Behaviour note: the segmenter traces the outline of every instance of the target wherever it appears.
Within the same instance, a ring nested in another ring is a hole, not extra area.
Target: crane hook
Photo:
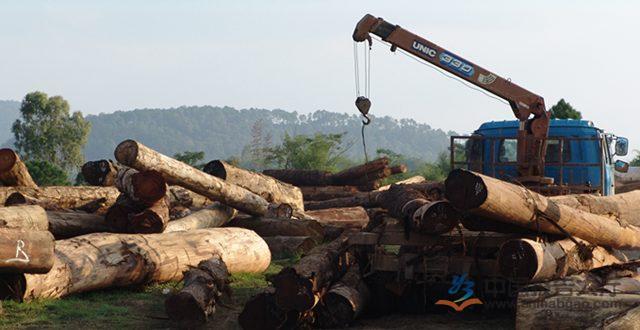
[[[362,120],[364,126],[370,124],[371,120],[368,116],[368,113],[371,106],[371,102],[367,97],[363,96],[358,96],[355,102],[355,105],[362,115],[366,120]]]

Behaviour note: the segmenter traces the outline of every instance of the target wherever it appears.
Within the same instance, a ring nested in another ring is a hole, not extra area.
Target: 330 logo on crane
[[[442,52],[439,56],[439,60],[441,64],[446,66],[456,72],[466,77],[472,77],[474,73],[474,68],[472,65],[465,62],[459,59],[453,55],[447,52]]]

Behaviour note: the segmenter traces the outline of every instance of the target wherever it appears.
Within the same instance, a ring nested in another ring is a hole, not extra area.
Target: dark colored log
[[[123,233],[127,232],[131,215],[142,212],[145,208],[144,206],[134,202],[125,194],[120,194],[116,201],[108,210],[105,215],[105,223],[116,232]]]
[[[390,175],[392,171],[388,168],[389,160],[387,157],[382,157],[360,165],[349,168],[334,174],[331,177],[332,184],[337,185],[361,185],[361,183],[354,183],[363,178],[367,178],[366,181],[371,181],[384,178]]]
[[[350,266],[346,273],[338,282],[334,283],[326,294],[322,298],[320,302],[314,310],[317,316],[314,325],[321,328],[347,328],[360,315],[366,307],[367,302],[370,298],[371,294],[366,284],[362,279],[358,265],[355,264]]]
[[[247,214],[262,216],[270,214],[270,203],[258,195],[238,186],[230,184],[216,177],[210,175],[179,161],[159,153],[133,140],[126,140],[119,144],[115,151],[115,157],[121,163],[141,171],[146,170],[155,170],[161,173],[167,182],[171,184],[176,184],[214,200],[221,202]]]
[[[150,283],[159,283],[182,280],[183,272],[214,255],[219,255],[225,262],[230,273],[248,272],[253,273],[263,272],[269,266],[271,259],[267,244],[258,235],[251,231],[239,228],[213,228],[189,231],[158,234],[120,234],[100,233],[80,236],[56,242],[54,267],[46,274],[37,275],[21,274],[17,276],[8,276],[0,275],[0,299],[30,300],[40,298],[57,298],[76,293],[115,287],[122,287]]]
[[[54,254],[53,256],[55,241],[51,233],[47,231],[40,231],[17,229],[0,228],[0,277],[2,273],[46,273],[50,271],[54,263]]]
[[[605,216],[590,213],[557,203],[546,197],[522,187],[480,174],[464,170],[457,169],[450,173],[445,183],[447,199],[458,209],[469,211],[475,214],[501,221],[516,224],[531,229],[550,234],[562,234],[567,233],[575,237],[581,238],[595,245],[624,249],[640,248],[640,228],[614,221]]]
[[[220,160],[215,160],[206,164],[203,171],[227,182],[244,188],[259,195],[269,202],[276,204],[289,204],[293,209],[294,214],[300,215],[304,214],[303,197],[299,188],[290,184],[285,183],[267,175],[246,170],[232,165]]]
[[[121,167],[116,174],[115,185],[119,191],[127,195],[131,200],[147,206],[151,206],[161,199],[163,199],[167,194],[168,187],[161,173],[154,170],[150,170],[138,171],[134,169],[125,167]]]
[[[309,218],[316,220],[322,224],[340,227],[363,229],[369,222],[369,216],[367,212],[364,208],[357,206],[359,207],[340,208],[324,209],[320,210],[308,211],[306,213]]]
[[[296,329],[300,313],[293,310],[287,311],[283,310],[277,305],[275,295],[271,287],[265,292],[260,293],[253,297],[245,304],[243,309],[238,318],[240,326],[245,330],[265,330],[288,329]]]
[[[223,295],[230,295],[231,290],[229,286],[230,281],[228,269],[220,257],[216,256],[215,257],[201,261],[196,268],[191,268],[185,272],[183,280],[184,284],[183,288],[178,292],[171,295],[165,300],[165,309],[169,318],[175,321],[183,321],[197,323],[202,323],[207,322],[209,316],[215,312],[216,306],[221,299]]]
[[[473,214],[470,214],[463,217],[460,221],[464,228],[471,231],[482,232],[512,233],[527,234],[533,234],[531,235],[539,234],[534,230],[528,229],[514,224],[498,221],[484,217]]]
[[[39,205],[48,210],[62,210],[66,209],[73,210],[81,210],[89,207],[93,209],[97,212],[103,212],[114,203],[119,194],[118,190],[114,187],[65,186],[53,186],[49,187],[42,187],[37,189],[21,187],[0,187],[0,200],[5,206],[25,204],[34,204]]]
[[[305,201],[319,201],[332,199],[339,198],[351,197],[360,191],[354,186],[328,186],[316,187],[310,186],[308,187],[300,187]]]
[[[405,164],[401,164],[396,166],[390,167],[391,173],[391,175],[406,173],[408,170],[407,166]]]
[[[429,234],[443,234],[451,231],[459,225],[462,215],[447,201],[441,200],[439,201],[432,201],[422,206],[415,211],[412,218],[412,227],[420,233]]]
[[[114,186],[119,166],[110,160],[104,160],[91,161],[87,162],[82,166],[81,171],[84,179],[89,185],[96,186]]]
[[[344,272],[347,265],[340,261],[340,256],[344,253],[347,246],[348,237],[343,235],[330,243],[316,247],[301,259],[296,265],[282,269],[273,279],[273,284],[275,288],[276,299],[278,306],[285,310],[294,310],[300,312],[308,311],[314,307],[319,300],[321,291],[327,289],[333,281],[341,277]]]
[[[269,237],[262,237],[268,245],[273,258],[288,258],[294,256],[300,255],[309,251],[317,245],[316,241],[312,238],[307,236],[273,236]]]
[[[331,184],[331,173],[326,171],[310,170],[282,169],[269,169],[263,171],[263,174],[267,175],[284,182],[298,186],[326,186]]]
[[[192,213],[186,217],[169,222],[164,232],[185,231],[206,228],[213,228],[222,226],[231,220],[237,213],[234,209],[217,202],[208,207]]]
[[[0,207],[0,228],[18,229],[29,230],[44,231],[48,230],[49,225],[46,212],[42,207],[35,205],[24,205],[20,206]]]
[[[259,235],[263,237],[274,236],[306,236],[311,237],[318,242],[322,241],[324,236],[324,230],[321,224],[314,220],[294,220],[286,219],[264,218],[258,218],[236,217],[225,225],[225,227],[237,227],[249,229],[254,231]]]
[[[68,211],[64,212],[54,211],[47,211],[46,216],[47,214],[49,225],[49,231],[53,234],[56,239],[64,239],[92,233],[107,232],[113,232],[114,230],[108,226],[105,220],[105,217],[100,215],[77,211]]]
[[[25,164],[21,161],[19,156],[11,149],[5,148],[0,149],[0,184],[7,186],[18,186],[30,188],[36,188],[38,187],[32,178]]]
[[[165,229],[169,221],[169,215],[168,198],[166,197],[157,201],[151,206],[137,213],[130,215],[128,224],[127,225],[127,233],[133,233],[147,234],[154,233],[162,233]]]

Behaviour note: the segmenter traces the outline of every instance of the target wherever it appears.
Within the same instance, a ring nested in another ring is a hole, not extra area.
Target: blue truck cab
[[[604,195],[614,195],[614,169],[624,172],[628,165],[621,161],[614,162],[613,156],[618,155],[622,156],[626,155],[628,147],[627,139],[606,133],[593,125],[592,121],[564,119],[554,119],[550,123],[545,161],[545,176],[553,179],[553,185],[539,186],[535,190],[548,195],[575,193],[596,193]],[[518,120],[489,122],[482,124],[470,137],[455,136],[451,138],[451,156],[453,168],[465,168],[507,181],[517,181],[517,158],[516,160]]]

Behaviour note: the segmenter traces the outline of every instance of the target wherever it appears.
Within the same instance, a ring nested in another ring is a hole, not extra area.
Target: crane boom
[[[399,48],[421,59],[493,94],[508,101],[514,114],[519,121],[517,159],[519,176],[521,181],[540,181],[544,174],[544,156],[546,152],[546,140],[548,133],[550,114],[545,108],[544,99],[540,96],[521,87],[516,84],[493,73],[431,42],[396,25],[391,24],[380,18],[367,14],[358,23],[353,34],[353,38],[356,42],[371,41],[370,32],[378,36],[384,41],[392,45],[391,51]]]

